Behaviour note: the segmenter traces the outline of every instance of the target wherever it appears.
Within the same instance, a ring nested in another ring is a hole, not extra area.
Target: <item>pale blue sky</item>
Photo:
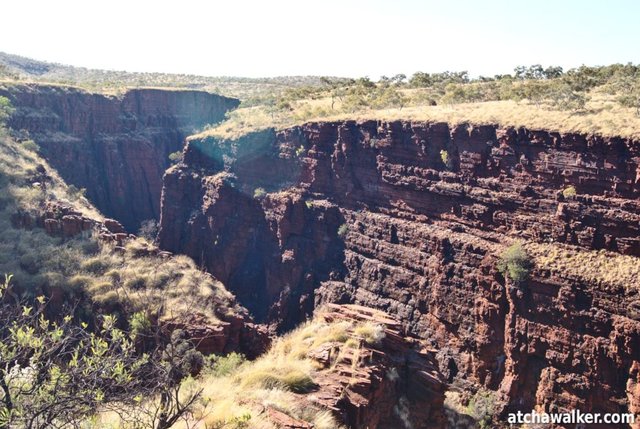
[[[134,71],[155,71],[209,75],[262,76],[295,75],[380,76],[419,71],[467,70],[473,75],[507,73],[520,64],[560,65],[567,68],[583,64],[598,65],[620,62],[640,62],[640,32],[637,28],[640,17],[640,0],[546,0],[530,1],[486,0],[482,1],[460,0],[438,1],[398,0],[388,1],[326,0],[322,1],[256,0],[215,1],[211,0],[151,1],[118,0],[104,1],[57,1],[15,0],[3,2],[0,29],[0,51],[79,66]]]

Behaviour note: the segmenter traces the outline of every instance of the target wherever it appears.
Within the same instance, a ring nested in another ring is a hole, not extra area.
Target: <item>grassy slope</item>
[[[37,152],[33,142],[19,143],[0,128],[0,275],[13,274],[15,284],[25,293],[33,296],[41,294],[56,295],[71,304],[80,301],[79,315],[90,321],[95,312],[115,312],[125,317],[139,310],[157,314],[159,318],[191,313],[195,310],[204,314],[215,322],[215,315],[242,311],[233,303],[233,297],[218,281],[200,271],[188,257],[180,256],[166,259],[153,255],[151,244],[141,238],[129,242],[124,251],[102,242],[90,231],[69,239],[48,236],[42,228],[15,228],[10,218],[18,211],[31,213],[34,218],[51,202],[72,206],[89,218],[100,220],[101,216],[86,199],[69,188]],[[45,167],[48,180],[35,170],[39,164]]]
[[[316,429],[337,429],[342,428],[328,411],[313,405],[313,388],[315,381],[334,371],[335,366],[349,354],[357,354],[362,342],[376,343],[384,337],[383,327],[369,322],[326,322],[320,313],[312,320],[280,338],[267,353],[254,361],[245,361],[237,355],[232,354],[226,357],[217,359],[198,378],[185,381],[185,392],[202,389],[202,399],[189,421],[178,423],[177,428],[197,427],[202,428],[248,428],[275,429],[279,426],[269,419],[267,409],[275,409],[292,417],[312,423]],[[307,356],[308,352],[330,344],[341,344],[341,350],[332,366],[323,369]],[[118,417],[113,414],[102,414],[101,423],[106,426],[117,426]]]

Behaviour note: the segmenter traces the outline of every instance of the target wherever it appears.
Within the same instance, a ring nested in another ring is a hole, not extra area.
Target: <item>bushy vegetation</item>
[[[277,340],[266,354],[253,361],[245,361],[242,356],[235,354],[211,359],[202,376],[194,380],[194,385],[203,388],[201,405],[192,412],[193,419],[201,422],[208,427],[233,428],[239,420],[248,423],[246,427],[275,428],[274,423],[268,419],[265,407],[273,408],[292,417],[310,422],[318,429],[336,429],[341,427],[329,412],[296,397],[296,393],[312,392],[316,388],[315,379],[320,376],[322,371],[331,371],[331,368],[319,368],[308,356],[308,352],[328,344],[340,344],[340,351],[331,360],[335,364],[346,356],[357,352],[360,343],[349,340],[357,337],[368,343],[376,343],[382,339],[383,327],[368,323],[337,322],[327,323],[318,317]]]
[[[182,153],[181,151],[177,151],[172,153],[168,156],[170,162],[175,165],[175,164],[179,163],[182,159]]]
[[[267,193],[265,189],[260,187],[254,190],[253,197],[256,199],[261,199],[265,197]]]
[[[577,194],[576,188],[573,186],[567,186],[562,192],[563,196],[566,198],[572,198],[576,196]]]
[[[583,66],[564,71],[561,67],[536,65],[515,67],[512,74],[472,77],[465,71],[448,71],[436,73],[416,72],[410,77],[400,74],[390,77],[383,76],[376,81],[366,77],[355,79],[328,77],[287,77],[259,79],[228,77],[208,77],[154,73],[134,73],[94,70],[47,63],[0,53],[0,64],[4,64],[4,76],[9,79],[78,85],[94,90],[117,92],[133,87],[174,87],[202,89],[237,97],[242,100],[241,108],[231,113],[225,123],[205,131],[209,134],[230,137],[269,126],[284,127],[311,120],[355,118],[391,119],[396,118],[447,121],[453,123],[474,121],[480,123],[497,122],[506,125],[553,128],[563,131],[578,131],[640,138],[640,67],[631,63],[592,67]],[[172,154],[172,163],[179,160],[179,154]]]
[[[240,108],[230,113],[226,121],[218,126],[209,128],[201,134],[231,138],[266,127],[283,128],[308,121],[358,119],[399,119],[443,121],[453,124],[473,122],[552,129],[570,132],[584,132],[640,138],[640,106],[637,96],[640,78],[637,66],[618,64],[604,67],[581,67],[564,72],[560,67],[522,66],[516,68],[512,74],[472,78],[465,72],[416,73],[408,79],[403,74],[374,81],[366,77],[355,79],[321,78],[320,83],[265,93],[258,98],[244,99]]]
[[[13,111],[13,107],[11,105],[10,101],[6,97],[0,96],[0,125],[4,124],[4,123]]]
[[[500,427],[499,406],[499,401],[495,392],[487,389],[481,388],[471,395],[465,394],[456,389],[449,390],[446,394],[445,405],[445,413],[450,427],[473,427],[485,429]]]
[[[365,343],[370,344],[379,344],[385,336],[384,330],[382,326],[372,323],[364,323],[361,325],[356,327],[353,332],[355,336],[362,339]]]
[[[497,267],[500,273],[507,278],[507,277],[516,284],[524,282],[528,279],[532,266],[532,260],[531,258],[524,248],[521,243],[515,243],[505,250],[499,259]]]
[[[138,232],[138,236],[144,238],[150,242],[154,241],[157,235],[159,226],[157,221],[154,219],[148,219],[143,221]]]
[[[145,346],[145,335],[151,335],[151,324],[133,320],[129,325],[140,328],[127,331],[118,328],[117,318],[111,315],[101,315],[97,325],[76,321],[71,311],[58,312],[53,318],[49,317],[51,300],[42,295],[34,299],[19,298],[10,281],[12,276],[7,276],[0,288],[0,427],[21,428],[79,427],[94,416],[97,409],[117,409],[123,423],[141,428],[168,429],[189,412],[199,397],[200,390],[181,395],[182,381],[188,374],[198,371],[198,364],[203,358],[176,330],[166,345]],[[150,338],[157,338],[158,332]]]
[[[450,169],[453,167],[453,163],[452,159],[449,154],[449,152],[445,150],[441,150],[440,153],[440,157],[443,164],[446,168]]]

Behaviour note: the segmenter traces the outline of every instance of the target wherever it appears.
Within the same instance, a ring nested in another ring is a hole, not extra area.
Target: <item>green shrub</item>
[[[135,290],[142,290],[146,288],[147,284],[147,280],[145,277],[139,276],[135,276],[135,277],[128,279],[124,282],[124,286],[126,289]]]
[[[230,419],[227,424],[224,425],[224,427],[230,426],[231,429],[245,429],[249,427],[249,423],[252,417],[250,413],[246,413],[239,416],[235,416]]]
[[[572,198],[576,196],[577,194],[576,188],[572,185],[563,190],[562,193],[565,198]]]
[[[102,257],[98,256],[99,257],[94,257],[86,260],[81,263],[81,268],[86,271],[93,274],[100,275],[104,274],[110,267],[109,262]]]
[[[4,124],[7,118],[13,113],[14,109],[11,104],[10,100],[6,97],[0,96],[0,125]]]
[[[494,420],[497,416],[498,410],[497,406],[498,402],[494,392],[487,390],[481,389],[472,396],[467,407],[467,413],[473,417],[477,422],[480,429],[488,429],[494,427],[495,421]]]
[[[19,262],[20,267],[25,271],[30,274],[36,274],[40,268],[38,259],[32,254],[25,254],[20,257]]]
[[[225,376],[231,374],[237,370],[246,360],[243,355],[234,352],[224,356],[220,356],[214,355],[209,357],[208,368],[208,372],[217,377]]]
[[[180,162],[182,158],[182,153],[181,151],[177,151],[170,154],[169,154],[168,158],[172,164],[176,164]]]
[[[446,168],[450,169],[452,166],[452,160],[447,150],[441,150],[440,153],[440,157],[442,162],[445,166]]]
[[[147,317],[144,312],[140,311],[135,313],[129,318],[130,333],[133,339],[138,336],[138,335],[148,333],[151,327],[151,322]]]
[[[39,147],[33,140],[26,140],[22,142],[22,146],[26,149],[33,152],[38,152],[40,148]]]
[[[347,224],[343,224],[338,228],[337,235],[342,238],[345,237],[349,229],[349,228]]]
[[[520,283],[526,280],[529,276],[532,265],[531,258],[527,253],[520,243],[516,243],[511,246],[502,254],[497,266],[498,270],[503,276],[507,277],[516,283]]]
[[[262,199],[266,194],[267,193],[265,189],[261,187],[257,188],[254,191],[253,197],[257,199]]]

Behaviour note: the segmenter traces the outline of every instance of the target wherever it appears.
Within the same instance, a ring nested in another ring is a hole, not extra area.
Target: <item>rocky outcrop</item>
[[[346,321],[383,327],[384,336],[379,344],[369,343],[351,331],[351,338],[358,343],[357,348],[341,348],[342,344],[328,343],[308,352],[308,356],[322,369],[332,368],[328,371],[320,370],[316,379],[318,390],[313,393],[314,402],[326,409],[333,410],[349,428],[425,428],[436,429],[445,427],[444,412],[444,399],[445,385],[433,355],[429,351],[422,350],[420,342],[405,335],[401,324],[381,311],[356,305],[328,305],[323,308],[322,316],[327,322]]]
[[[7,96],[16,109],[8,124],[23,138],[31,138],[39,145],[41,153],[60,174],[67,183],[86,189],[88,198],[105,214],[118,220],[131,232],[137,231],[142,220],[159,218],[162,176],[169,163],[168,155],[181,149],[186,135],[207,124],[220,121],[227,111],[236,107],[238,100],[198,91],[147,89],[130,90],[120,97],[92,94],[73,87],[37,85],[11,85],[0,88],[0,96]]]
[[[126,233],[123,226],[116,220],[110,219],[98,220],[84,214],[72,206],[52,201],[46,203],[42,210],[37,212],[27,211],[18,211],[12,215],[11,220],[14,228],[31,229],[35,227],[43,228],[49,235],[67,238],[71,238],[84,233],[91,236],[94,232],[101,241],[112,243],[118,246],[122,246],[126,240],[133,236]],[[168,252],[161,252],[168,255]]]
[[[314,307],[326,302],[355,303],[384,310],[398,318],[409,332],[429,342],[438,353],[439,368],[449,382],[464,379],[499,392],[504,410],[579,410],[599,412],[623,412],[637,406],[637,369],[640,358],[640,282],[618,283],[587,276],[590,266],[568,272],[537,264],[528,282],[512,286],[496,270],[496,258],[513,240],[527,240],[545,248],[550,258],[566,249],[591,258],[620,258],[636,268],[640,260],[640,144],[625,139],[489,126],[450,126],[441,123],[368,121],[309,124],[277,132],[268,129],[234,141],[192,140],[185,149],[184,162],[165,173],[159,243],[165,250],[189,254],[230,288],[260,321],[268,321],[276,329],[288,329],[313,312]]]
[[[267,351],[271,343],[271,339],[265,326],[252,323],[246,314],[217,314],[218,320],[214,323],[204,315],[199,313],[194,313],[186,317],[174,318],[161,322],[161,330],[169,337],[172,332],[178,329],[184,331],[187,337],[197,350],[206,355],[219,355],[234,352],[241,353],[252,359]]]

